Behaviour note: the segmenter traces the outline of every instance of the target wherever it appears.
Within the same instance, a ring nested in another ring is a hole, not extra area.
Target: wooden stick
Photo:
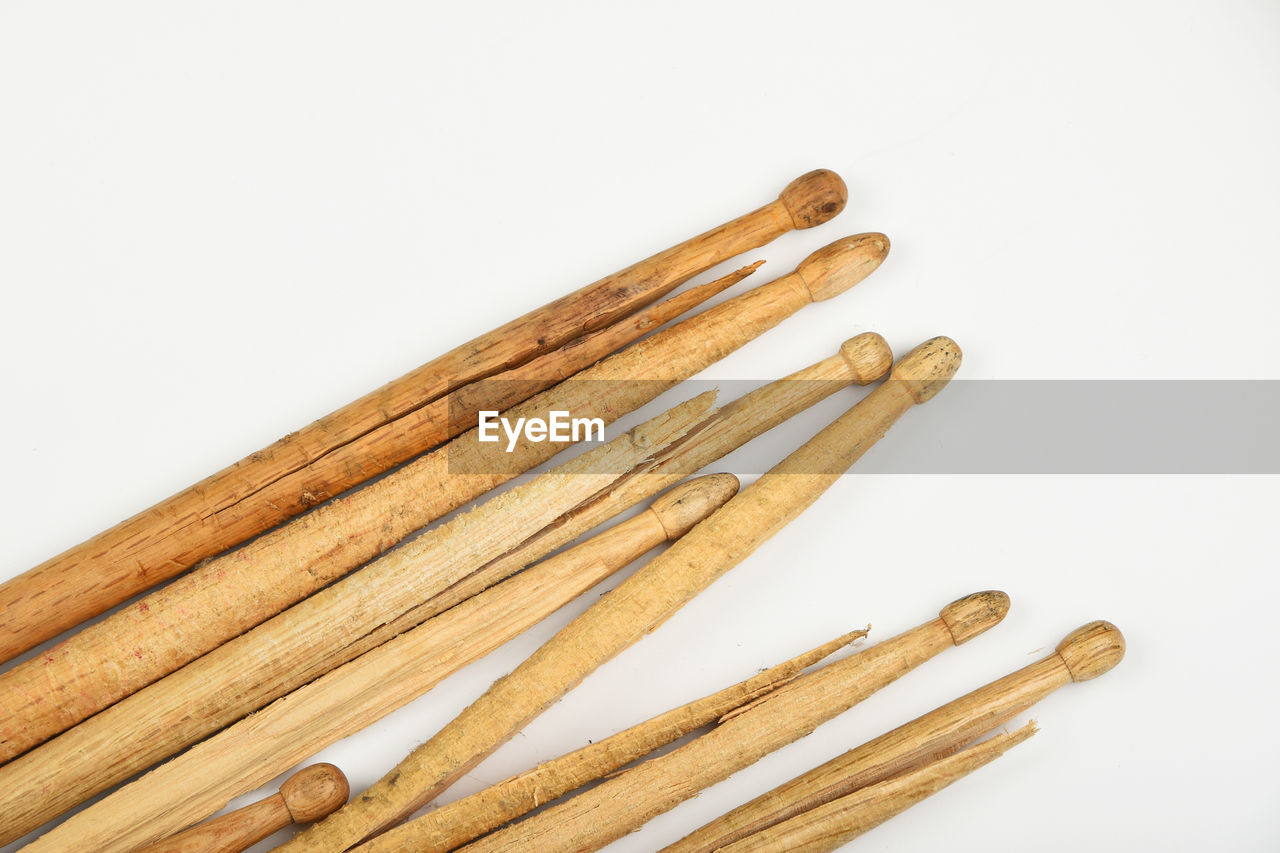
[[[829,220],[843,209],[847,195],[843,181],[833,172],[818,169],[791,182],[774,202],[539,308],[435,359],[400,378],[0,586],[0,610],[6,617],[0,628],[0,662],[10,658],[170,577],[313,506],[322,495],[336,495],[429,448],[420,433],[411,429],[395,430],[390,443],[386,432],[375,440],[377,452],[354,466],[326,458],[455,389],[520,364],[618,320],[728,258],[762,245],[795,228],[808,228]]]
[[[944,650],[964,642],[998,624],[1008,611],[1008,597],[1000,591],[977,593],[947,605],[935,619],[848,658],[827,665],[729,714],[716,728],[673,751],[636,766],[567,801],[489,835],[464,848],[471,853],[532,850],[587,851],[599,849],[777,749],[799,739]],[[420,849],[413,842],[381,849]]]
[[[362,853],[404,849],[405,844],[418,851],[453,849],[568,792],[600,778],[706,725],[793,680],[801,671],[864,636],[867,632],[857,630],[718,692],[662,714],[616,734],[434,810],[357,848]]]
[[[340,852],[399,823],[427,803],[595,669],[665,621],[684,604],[814,502],[911,405],[928,399],[951,377],[959,363],[959,349],[950,340],[938,338],[914,350],[893,370],[900,380],[879,387],[846,413],[565,627],[508,676],[498,681],[480,698],[367,791],[321,823],[312,826],[280,849]]]
[[[327,816],[345,803],[349,794],[348,781],[339,768],[326,762],[305,767],[287,779],[276,794],[146,847],[141,853],[238,853],[293,823],[310,823]]]
[[[625,475],[598,496],[560,518],[540,532],[395,620],[379,626],[359,642],[359,649],[372,648],[434,615],[442,612],[557,549],[625,509],[677,482],[685,471],[695,471],[851,381],[865,384],[883,375],[892,359],[886,341],[874,333],[865,333],[845,342],[840,353],[744,396],[732,404],[733,416],[724,420],[713,415],[694,443],[679,442],[672,457],[658,453],[653,462]],[[39,810],[24,822],[31,829],[61,811],[209,733],[286,691],[287,684],[277,682],[257,691],[245,687],[223,690],[224,713],[202,720],[193,719],[183,689],[199,691],[202,685],[193,680],[167,695],[175,700],[159,708],[146,690],[105,711],[7,767],[0,768],[0,815],[5,811],[4,790],[13,790],[15,803],[40,802]],[[57,800],[21,795],[28,790],[59,791]],[[136,731],[136,738],[124,738],[120,731]]]
[[[10,759],[279,613],[438,517],[553,456],[563,444],[523,441],[509,454],[496,445],[479,443],[474,429],[381,480],[215,560],[113,616],[68,638],[45,654],[0,675],[0,693],[7,701],[0,718],[0,761]],[[644,340],[511,409],[507,417],[546,418],[552,410],[613,421],[738,348],[813,301],[829,298],[853,286],[878,266],[888,248],[883,236],[872,234],[845,238],[809,256],[794,272],[727,301]],[[425,589],[424,600],[448,584]],[[189,614],[217,614],[193,619]]]
[[[927,764],[939,754],[953,752],[955,744],[966,743],[1024,711],[1055,690],[1071,682],[1089,680],[1110,670],[1124,657],[1124,640],[1116,626],[1100,621],[1083,626],[1067,636],[1050,656],[989,684],[838,757],[720,817],[664,849],[661,853],[709,853],[771,826],[857,790]]]
[[[849,384],[867,385],[883,377],[892,365],[892,352],[882,336],[868,331],[843,342],[837,354],[748,393],[719,410],[706,424],[655,457],[654,464],[623,477],[603,494],[565,515],[509,552],[466,577],[388,626],[393,630],[443,611],[525,566],[536,556],[556,549],[608,519],[708,465]]]
[[[501,553],[573,506],[597,494],[620,476],[611,470],[639,464],[707,416],[714,392],[708,392],[648,421],[629,432],[459,516],[253,630],[229,642],[152,686],[101,712],[43,747],[0,768],[0,844],[24,833],[90,794],[143,768],[366,651],[387,638],[375,630],[422,600],[424,589],[441,588]]]
[[[215,735],[72,818],[34,843],[28,850],[84,849],[125,851],[210,815],[232,798],[253,789],[339,739],[357,731],[424,693],[444,678],[520,633],[658,544],[677,538],[735,494],[738,481],[730,474],[700,477],[666,492],[643,513],[533,567],[380,646]]]
[[[1029,723],[1015,732],[998,734],[988,740],[918,769],[867,787],[798,815],[719,849],[720,853],[823,853],[834,850],[994,760],[1038,731],[1035,724]]]

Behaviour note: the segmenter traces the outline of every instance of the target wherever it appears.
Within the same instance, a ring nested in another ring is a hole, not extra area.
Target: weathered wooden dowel
[[[838,354],[748,394],[731,404],[732,416],[725,419],[714,416],[696,434],[698,442],[678,441],[670,455],[658,452],[653,460],[624,475],[603,492],[419,606],[380,626],[359,640],[354,652],[374,647],[430,617],[440,613],[568,543],[627,508],[678,482],[688,472],[694,472],[851,382],[865,384],[883,376],[893,359],[885,340],[875,333],[864,333],[843,343]],[[201,691],[200,680],[187,674],[171,676],[181,686],[166,693],[163,708],[148,694],[128,698],[0,770],[0,814],[4,814],[4,790],[12,790],[15,816],[39,803],[24,820],[29,830],[95,793],[131,775],[304,682],[277,679],[264,685],[234,686],[217,694],[222,706],[212,710],[209,698],[200,707],[210,714],[197,718],[183,690]],[[57,798],[27,797],[22,791],[59,791]],[[218,671],[231,671],[237,664],[229,659]],[[120,731],[135,731],[136,737],[123,737]]]
[[[588,851],[599,849],[768,754],[800,738],[948,648],[968,641],[999,623],[1008,611],[1008,597],[1000,591],[977,593],[947,605],[935,619],[863,651],[804,675],[727,716],[717,727],[673,751],[644,762],[560,804],[485,837],[464,848],[470,853],[537,850]],[[416,839],[407,835],[380,850],[417,849]]]
[[[891,639],[802,676],[724,714],[716,727],[666,755],[652,758],[555,807],[476,842],[475,850],[594,850],[634,830],[652,818],[786,744],[800,738],[944,650],[963,643],[999,623],[1008,611],[1008,597],[1002,592],[981,592],[947,605],[935,619]],[[409,849],[425,853],[444,853],[517,816],[585,782],[602,777],[617,768],[612,762],[568,777],[575,785],[554,784],[559,766],[576,767],[575,752],[513,780],[434,811],[357,847],[358,853],[387,853]],[[524,810],[510,815],[509,805],[523,803]]]
[[[838,353],[751,392],[723,407],[693,434],[675,443],[670,449],[655,456],[654,462],[622,478],[603,494],[568,513],[503,556],[492,561],[386,627],[393,632],[453,606],[523,567],[539,555],[552,551],[621,512],[708,465],[848,385],[867,385],[882,378],[892,365],[892,352],[882,336],[868,331],[843,342]]]
[[[88,849],[122,852],[208,816],[234,797],[247,792],[336,741],[367,726],[430,689],[443,678],[514,637],[655,546],[679,537],[735,494],[738,481],[730,474],[699,477],[663,493],[647,510],[531,568],[353,660],[208,739],[60,825],[32,845],[29,850]]]
[[[1037,732],[1034,723],[1029,723],[1015,732],[998,734],[987,740],[917,769],[858,790],[718,849],[719,853],[829,853],[999,757]]]
[[[809,506],[855,462],[913,404],[926,401],[951,378],[959,364],[959,349],[948,339],[938,337],[912,351],[894,368],[890,381],[874,390],[859,403],[583,613],[379,781],[355,800],[280,849],[340,852],[407,819],[594,670],[668,619],[671,615]]]
[[[69,637],[43,655],[0,675],[0,761],[14,757],[261,623],[343,575],[417,529],[555,455],[565,444],[520,440],[512,453],[495,444],[480,444],[474,428],[379,481],[301,517],[234,552],[218,558],[112,616]],[[845,237],[807,257],[795,271],[724,302],[641,341],[507,411],[507,417],[545,418],[554,410],[612,422],[757,337],[808,304],[835,296],[862,280],[882,262],[889,245],[880,234]],[[423,601],[444,586],[418,585]]]
[[[398,848],[397,844],[410,844],[418,851],[453,849],[594,780],[602,778],[628,764],[720,718],[791,681],[805,669],[864,636],[868,632],[859,629],[725,689],[659,715],[644,722],[472,794],[438,808],[357,848],[361,853]]]
[[[455,389],[523,363],[630,314],[718,263],[764,244],[793,229],[811,227],[830,219],[842,210],[848,193],[842,180],[832,172],[818,169],[795,180],[771,203],[552,302],[448,352],[392,382],[0,586],[0,662],[10,658],[188,568],[312,507],[323,496],[342,492],[428,449],[422,432],[406,429],[384,434],[366,448],[377,453],[351,466],[351,453],[341,454],[342,449]]]
[[[275,832],[295,823],[310,823],[325,817],[345,803],[349,794],[349,783],[341,770],[332,764],[321,763],[306,767],[288,778],[276,794],[145,847],[140,853],[239,853]]]
[[[95,792],[142,769],[366,651],[388,638],[376,630],[422,600],[424,589],[442,588],[497,556],[576,505],[595,496],[628,470],[693,428],[710,414],[714,391],[681,404],[622,435],[462,514],[249,632],[229,642],[0,769],[0,844],[28,831]]]
[[[661,853],[708,853],[849,793],[926,764],[1006,722],[1067,683],[1090,680],[1110,670],[1122,659],[1125,649],[1123,635],[1110,623],[1099,621],[1085,625],[1068,635],[1049,656],[899,727],[808,772],[714,820],[667,848]]]

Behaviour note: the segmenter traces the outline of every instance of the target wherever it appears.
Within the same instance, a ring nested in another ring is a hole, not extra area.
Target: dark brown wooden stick
[[[271,527],[426,450],[422,430],[386,428],[455,389],[519,365],[625,317],[724,260],[767,243],[789,230],[821,224],[840,212],[848,195],[842,180],[832,172],[817,169],[791,182],[776,201],[537,309],[435,359],[400,378],[0,586],[0,663],[168,578]],[[350,449],[379,430],[375,453]]]

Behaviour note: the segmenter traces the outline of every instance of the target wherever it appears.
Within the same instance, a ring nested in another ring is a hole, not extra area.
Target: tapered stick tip
[[[917,404],[927,402],[951,380],[961,364],[962,353],[958,345],[950,338],[939,336],[922,343],[897,362],[891,373],[891,380],[902,381]]]
[[[295,823],[308,823],[317,821],[342,807],[347,801],[350,791],[348,780],[339,768],[330,763],[319,763],[302,769],[286,780],[279,790]]]
[[[887,342],[879,333],[867,332],[858,335],[844,342],[840,348],[840,353],[851,370],[853,383],[864,386],[885,376],[892,366],[893,360],[892,352]]]
[[[1116,626],[1108,622],[1100,620],[1085,625],[1068,634],[1055,650],[1065,663],[1074,682],[1086,681],[1098,677],[1115,667],[1124,657],[1126,645],[1124,637]]]
[[[848,192],[844,181],[834,171],[818,169],[800,176],[786,186],[779,197],[790,215],[796,229],[806,229],[827,222],[843,210],[847,202]]]
[[[834,242],[809,255],[796,269],[814,301],[822,301],[841,294],[863,280],[879,266],[887,255],[890,247],[889,239],[881,233],[865,233],[850,236]]]
[[[1009,595],[1001,591],[989,590],[975,593],[950,603],[940,611],[940,616],[951,634],[956,645],[966,642],[993,627],[1002,621],[1008,612],[1010,605]]]
[[[678,484],[653,501],[650,508],[657,517],[670,540],[674,540],[685,534],[694,526],[721,507],[737,493],[739,486],[739,479],[732,474],[718,473],[700,477]]]

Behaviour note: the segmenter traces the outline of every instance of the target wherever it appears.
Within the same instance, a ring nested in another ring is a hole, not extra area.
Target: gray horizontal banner
[[[852,471],[861,474],[1194,475],[1280,474],[1280,380],[970,380],[956,379],[929,402],[906,413],[883,441],[870,450]],[[732,454],[730,470],[743,475],[762,474],[875,387],[864,389],[791,381],[786,396],[833,395]],[[480,446],[475,433],[467,434],[450,449],[450,471],[483,475],[508,469],[515,458],[508,452],[515,423],[504,426],[491,416],[487,433],[498,438]],[[578,382],[560,423],[601,416],[636,389],[634,383]],[[768,383],[685,381],[657,401],[664,408],[708,390],[717,390],[720,410],[739,397]],[[476,424],[474,404],[450,406],[456,424]],[[634,416],[604,430],[609,439],[638,422]],[[508,398],[513,389],[493,389],[493,398]],[[641,411],[648,417],[662,411],[650,404]],[[577,444],[584,451],[600,445],[596,440]],[[648,397],[665,387],[649,382]],[[472,401],[489,395],[472,387]],[[503,385],[499,379],[477,385]],[[574,445],[559,441],[562,450]]]

